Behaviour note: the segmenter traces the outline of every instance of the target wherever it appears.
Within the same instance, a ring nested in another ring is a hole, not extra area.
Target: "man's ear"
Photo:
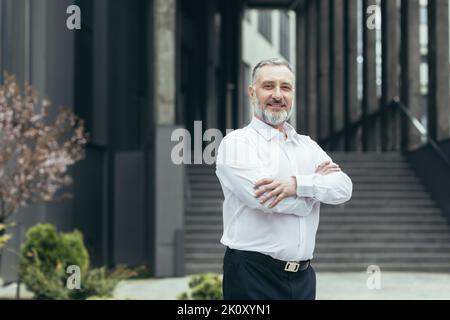
[[[248,94],[251,99],[255,98],[254,97],[255,91],[253,86],[251,84],[248,88]]]

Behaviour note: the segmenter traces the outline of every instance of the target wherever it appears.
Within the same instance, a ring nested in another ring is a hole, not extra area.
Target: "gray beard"
[[[288,112],[284,110],[280,112],[272,112],[267,109],[263,109],[260,102],[259,101],[255,101],[251,104],[253,104],[254,113],[266,123],[270,125],[274,125],[276,126],[281,124],[289,120],[292,115],[293,111],[292,107],[289,112]]]

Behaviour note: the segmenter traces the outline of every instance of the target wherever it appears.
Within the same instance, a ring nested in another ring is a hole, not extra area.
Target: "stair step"
[[[369,223],[377,224],[380,223],[406,224],[417,223],[433,223],[446,224],[446,218],[437,215],[433,216],[386,216],[381,220],[379,216],[361,216],[355,215],[351,216],[322,216],[320,219],[320,223],[352,224]],[[198,225],[222,224],[223,220],[222,215],[217,215],[215,216],[192,216],[186,217],[185,222],[187,225],[191,225],[200,224]]]
[[[434,262],[446,262],[450,264],[450,253],[436,253],[431,252],[410,253],[410,252],[372,253],[341,252],[339,253],[316,253],[314,259],[319,262],[324,262],[326,261],[331,263],[338,262],[344,262],[349,260],[353,260],[362,262],[366,262],[369,264],[377,264],[385,262],[397,262],[404,261],[410,263],[414,263],[423,261]],[[211,260],[217,260],[216,256]]]
[[[316,253],[314,256],[314,260],[318,262],[323,262],[327,261],[334,262],[345,262],[345,260],[353,260],[361,262],[366,262],[369,264],[376,264],[386,262],[398,262],[403,260],[409,263],[422,262],[427,261],[431,263],[434,262],[446,262],[450,264],[450,253],[435,253],[423,252],[419,253],[409,252],[396,252],[388,253],[384,252],[380,253],[368,253],[346,252],[339,253]],[[202,252],[192,253],[185,257],[186,262],[193,262],[197,260],[204,262],[209,262],[213,263],[219,261],[223,261],[223,254],[219,253],[215,254]]]
[[[388,272],[442,272],[446,273],[450,272],[450,266],[446,263],[440,263],[436,262],[432,263],[424,262],[417,262],[413,264],[401,263],[384,263],[379,265],[381,271]],[[365,274],[369,265],[365,263],[334,263],[330,264],[317,262],[313,261],[312,265],[315,271],[320,273],[323,272],[364,272]],[[185,271],[187,275],[192,275],[200,273],[211,272],[222,274],[223,270],[222,263],[213,263],[215,264],[204,263],[200,264],[196,263],[187,263]]]
[[[319,232],[323,233],[327,232],[332,233],[345,231],[352,232],[361,232],[365,231],[378,232],[404,232],[408,231],[421,232],[450,232],[448,225],[440,223],[420,223],[422,224],[412,223],[397,224],[385,223],[372,224],[360,223],[355,223],[353,224],[338,224],[334,225],[324,224],[319,224]],[[222,232],[223,229],[222,224],[209,224],[207,230],[200,224],[196,224],[194,225],[186,225],[185,228],[186,232],[191,233],[197,232],[212,233]]]
[[[400,198],[398,199],[387,199],[387,201],[382,201],[375,199],[353,199],[345,204],[341,205],[335,206],[335,208],[361,207],[378,207],[382,208],[384,207],[391,206],[391,208],[398,206],[402,207],[406,206],[408,207],[427,206],[436,207],[435,203],[430,199],[404,199]],[[188,201],[188,204],[191,208],[196,206],[213,205],[222,205],[224,199],[210,198],[193,198]]]
[[[386,160],[394,160],[405,161],[405,158],[400,154],[396,152],[381,153],[371,152],[332,152],[328,155],[334,159],[346,159],[366,161],[375,160],[381,161]]]
[[[417,178],[415,172],[410,169],[373,169],[359,168],[351,169],[341,166],[342,170],[350,177],[353,179],[358,179],[362,177],[395,177],[399,179],[410,177]],[[198,171],[200,172],[191,173],[189,176],[189,181],[195,181],[202,180],[209,181],[211,180],[219,182],[218,178],[216,177],[214,172],[204,171]]]
[[[434,232],[449,232],[449,226],[445,224],[439,223],[423,223],[419,224],[412,222],[411,223],[397,224],[385,223],[369,224],[361,223],[338,225],[331,225],[325,224],[319,225],[319,232],[331,232],[343,230],[353,231],[364,230],[376,232],[377,231],[415,231],[419,232],[421,231],[428,230]]]
[[[387,166],[379,167],[373,167],[367,168],[363,168],[360,166],[353,167],[344,163],[339,166],[347,173],[353,175],[376,176],[381,174],[384,175],[397,175],[401,176],[405,175],[416,176],[415,172],[412,168],[405,166],[395,168],[391,168]],[[209,175],[216,176],[216,168],[201,168],[197,169],[192,169],[188,170],[188,176],[195,176],[204,177]]]
[[[333,161],[343,167],[356,168],[358,167],[363,168],[369,168],[367,167],[374,168],[411,168],[411,165],[407,162],[399,160],[393,160],[379,161],[372,159],[367,160],[347,159],[343,159],[333,158]]]
[[[410,169],[399,169],[393,170],[385,169],[363,168],[352,168],[341,166],[343,170],[351,179],[362,183],[380,180],[383,178],[389,178],[384,182],[389,183],[404,183],[406,184],[411,181],[418,182],[419,180],[416,174]],[[205,184],[209,186],[213,184],[220,187],[220,183],[218,178],[214,172],[201,172],[193,174],[191,172],[188,176],[188,182],[192,184]]]
[[[404,241],[415,242],[424,242],[441,241],[450,242],[450,233],[419,232],[421,233],[412,232],[399,234],[400,233],[392,233],[388,232],[384,233],[368,234],[364,232],[357,232],[350,234],[343,232],[337,232],[332,234],[328,233],[318,233],[316,243],[342,242],[351,241],[366,242],[380,241],[386,238],[386,242]],[[194,242],[196,241],[204,243],[208,242],[211,243],[219,243],[223,233],[205,233],[199,234],[186,232],[185,236],[186,242]]]
[[[358,184],[353,186],[354,191],[371,191],[375,192],[380,191],[388,192],[386,191],[401,192],[406,192],[413,191],[417,192],[421,191],[425,193],[426,189],[422,184],[384,184],[386,185],[378,184]],[[194,183],[190,185],[192,191],[215,191],[222,192],[221,186],[219,182],[208,183],[198,182],[199,183]]]
[[[325,205],[321,205],[321,209],[320,212],[321,216],[326,216],[330,215],[334,216],[343,215],[365,215],[369,216],[390,215],[409,215],[413,216],[422,215],[428,216],[429,215],[441,215],[441,211],[437,208],[411,208],[407,207],[385,208],[355,208],[349,207],[345,208],[341,207],[336,207]],[[222,215],[222,202],[218,203],[219,204],[202,207],[192,207],[188,205],[186,211],[186,216],[197,216]]]
[[[402,240],[402,242],[388,243],[381,241],[373,241],[365,243],[359,243],[361,242],[353,243],[337,243],[333,242],[321,243],[315,246],[320,249],[357,249],[384,248],[389,249],[402,248],[421,249],[419,248],[428,249],[446,249],[450,250],[450,243],[438,243],[434,242],[426,243],[422,243],[416,244],[409,241]],[[193,243],[188,241],[186,244],[186,249],[204,250],[208,250],[224,252],[226,247],[220,243]]]
[[[376,191],[369,191],[359,190],[355,187],[352,195],[352,199],[361,198],[392,198],[394,199],[403,198],[407,199],[412,198],[425,198],[429,200],[430,196],[427,192],[419,191],[401,191],[403,190],[391,191],[382,190]],[[192,189],[190,193],[191,195],[191,199],[211,198],[211,197],[223,199],[223,191],[218,189],[214,190],[204,190]]]
[[[381,201],[376,199],[352,199],[352,200],[343,205],[336,206],[336,208],[356,208],[361,207],[368,208],[366,207],[377,208],[392,208],[390,209],[401,207],[436,207],[435,202],[430,199],[386,199],[385,201]]]
[[[318,246],[315,251],[315,255],[319,256],[323,254],[336,254],[341,253],[345,254],[349,252],[356,254],[378,254],[380,251],[387,254],[397,254],[398,252],[407,253],[423,253],[440,255],[443,254],[450,254],[450,247],[439,247],[437,243],[432,246],[411,246],[413,245],[406,246],[402,245],[385,247],[384,245],[376,246],[356,247],[342,246],[338,248],[330,248]],[[192,254],[201,253],[205,253],[219,255],[223,255],[224,251],[223,247],[200,247],[186,246],[185,253],[186,257],[190,257]]]

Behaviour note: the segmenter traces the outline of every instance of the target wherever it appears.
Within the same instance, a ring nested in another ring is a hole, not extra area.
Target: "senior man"
[[[315,246],[315,238],[319,222],[320,203],[335,205],[348,201],[352,194],[352,181],[310,137],[298,134],[292,126],[287,122],[292,114],[295,89],[295,75],[289,64],[280,58],[260,61],[253,70],[252,83],[248,89],[254,115],[250,124],[244,128],[232,132],[223,139],[218,150],[216,165],[216,172],[224,192],[223,215],[224,232],[221,241],[227,248],[224,258],[223,273],[223,291],[225,299],[287,299],[314,300],[316,293],[316,278],[311,263]]]

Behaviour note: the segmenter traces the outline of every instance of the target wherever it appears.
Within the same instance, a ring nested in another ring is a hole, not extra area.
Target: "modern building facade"
[[[27,227],[42,221],[56,223],[61,230],[80,229],[83,233],[94,264],[112,266],[123,263],[131,265],[148,265],[155,276],[171,276],[184,274],[185,200],[188,196],[185,167],[171,162],[171,150],[178,141],[172,141],[172,132],[179,127],[190,131],[193,148],[200,147],[208,140],[202,133],[215,127],[222,132],[242,126],[248,117],[245,93],[250,65],[263,56],[260,49],[247,47],[249,35],[256,32],[279,49],[272,53],[294,62],[297,72],[297,111],[295,123],[299,131],[317,140],[328,150],[337,151],[407,152],[418,168],[425,168],[430,161],[442,163],[420,134],[396,109],[387,107],[398,96],[413,116],[425,122],[428,135],[449,154],[450,119],[449,88],[449,2],[445,0],[380,0],[61,0],[0,0],[0,69],[14,73],[21,83],[32,83],[55,104],[69,106],[86,121],[91,140],[87,148],[87,157],[73,168],[74,184],[72,190],[75,199],[59,204],[48,204],[20,210],[13,219],[20,221],[8,248],[16,251]],[[422,170],[445,213],[450,214],[449,195],[433,185],[436,175],[443,178],[449,174],[445,165],[438,164],[430,171]],[[14,280],[17,256],[8,249],[2,256],[2,275],[6,282]],[[67,7],[74,4],[81,8],[81,30],[70,30],[66,28]],[[292,10],[286,15],[279,13],[270,20],[267,15],[251,11],[249,16],[244,15],[247,9]],[[368,8],[379,8],[381,27],[374,29],[368,21],[373,13]],[[270,23],[280,25],[277,32],[270,28]],[[196,120],[202,121],[201,130],[195,129]],[[283,40],[288,33],[292,47]],[[425,76],[427,91],[421,88]]]

